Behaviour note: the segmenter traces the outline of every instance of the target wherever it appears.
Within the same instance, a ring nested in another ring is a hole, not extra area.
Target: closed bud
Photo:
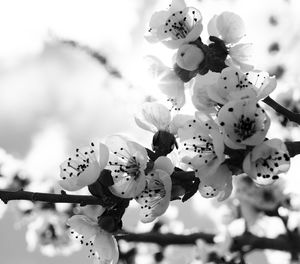
[[[205,56],[202,50],[196,46],[195,45],[185,44],[180,47],[177,53],[176,62],[178,66],[189,71],[193,71],[198,69],[199,65],[201,64],[204,59]]]

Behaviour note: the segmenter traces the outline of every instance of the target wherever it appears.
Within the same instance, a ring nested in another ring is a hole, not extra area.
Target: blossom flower
[[[199,170],[196,172],[196,175],[200,180],[199,188],[198,188],[201,195],[206,198],[212,198],[218,196],[217,200],[222,201],[228,198],[230,195],[232,191],[232,173],[227,166],[228,165],[222,164],[224,165],[219,166],[215,172],[207,174],[208,173],[203,173],[203,171]]]
[[[265,110],[260,107],[256,100],[244,99],[246,100],[231,101],[224,105],[220,110],[218,114],[218,120],[223,132],[224,136],[224,141],[227,146],[234,149],[244,149],[248,146],[254,146],[259,144],[263,142],[270,125],[270,119],[266,113]]]
[[[264,98],[270,94],[276,87],[276,80],[275,76],[269,77],[269,74],[266,72],[253,71],[245,73],[241,72],[238,68],[231,66],[223,69],[217,81],[217,85],[212,85],[207,91],[210,99],[216,102],[221,104],[225,104],[230,101],[235,100],[250,99],[254,99],[259,100]]]
[[[219,38],[223,40],[225,44],[228,49],[228,56],[225,62],[228,65],[235,65],[241,67],[242,70],[249,70],[253,68],[251,65],[247,64],[250,56],[250,50],[252,45],[248,43],[246,44],[243,43],[237,44],[245,35],[245,26],[241,18],[237,14],[230,12],[223,12],[219,15],[216,15],[209,21],[208,26],[208,32],[210,36],[214,36]]]
[[[184,87],[185,89],[184,83],[177,75],[174,70],[166,66],[157,58],[153,56],[148,56],[147,59],[149,62],[149,71],[151,76],[162,93],[165,94],[175,110],[179,110],[185,103],[185,92]]]
[[[230,250],[231,246],[233,242],[233,239],[228,229],[227,229],[218,234],[214,239],[214,243],[210,244],[206,243],[204,240],[198,239],[196,242],[197,250],[200,260],[201,258],[201,263],[213,263],[211,259],[210,258],[211,255],[216,255],[223,258],[227,258],[233,254]]]
[[[139,196],[135,198],[138,203],[141,204],[141,221],[145,223],[151,222],[157,217],[163,214],[168,208],[171,196],[172,182],[170,176],[173,172],[174,166],[170,160],[166,157],[162,156],[155,161],[153,169],[148,173],[146,175],[147,183],[146,187]]]
[[[179,155],[182,162],[188,165],[196,170],[196,172],[201,170],[202,174],[210,174],[216,171],[219,165],[223,162],[225,158],[224,153],[224,149],[223,138],[219,131],[217,124],[208,116],[207,116],[197,111],[195,119],[187,121],[184,127],[178,130],[178,136],[180,139],[180,150]]]
[[[192,7],[186,7],[184,0],[173,0],[171,4],[169,5],[169,9],[157,12],[153,14],[150,20],[149,27],[150,25],[149,34],[144,37],[150,42],[156,42],[160,41],[168,47],[171,48],[177,48],[184,43],[188,43],[197,39],[200,35],[203,29],[202,22],[202,17],[200,12],[196,9]]]
[[[145,174],[145,170],[147,165],[148,160],[148,156],[145,148],[137,143],[128,140],[122,136],[117,135],[109,137],[106,141],[106,144],[109,149],[109,160],[106,169],[111,170],[111,174],[114,184],[108,188],[113,194],[122,198],[131,198],[135,197],[141,193],[144,189],[146,184]]]
[[[211,99],[209,95],[209,91],[216,85],[220,74],[219,73],[211,72],[211,71],[204,75],[197,75],[197,76],[194,80],[192,87],[192,102],[196,109],[202,112],[204,112],[208,114],[212,114],[216,113],[218,108],[219,108],[217,103],[216,101]]]
[[[145,102],[142,106],[139,112],[135,116],[135,120],[137,125],[143,129],[147,130],[151,132],[155,133],[159,131],[166,131],[173,134],[177,134],[178,128],[182,126],[188,119],[192,119],[192,117],[188,115],[177,114],[172,118],[170,111],[163,105],[157,102]]]
[[[107,163],[108,159],[108,149],[104,144],[100,143],[99,145],[99,149],[96,151],[94,143],[91,143],[91,145],[80,149],[76,149],[76,154],[65,161],[61,164],[60,169],[61,173],[60,174],[61,179],[59,183],[62,188],[71,191],[76,191],[95,182],[99,177],[101,172],[105,167]]]
[[[36,213],[31,216],[30,221],[27,226],[26,234],[25,236],[29,251],[33,251],[37,248],[39,248],[42,254],[49,256],[64,255],[69,255],[75,251],[79,250],[79,246],[74,239],[68,235],[67,228],[65,223],[67,219],[67,215],[64,213],[51,210],[40,210]]]
[[[75,215],[68,219],[67,224],[70,226],[71,232],[75,237],[75,238],[80,239],[81,244],[85,245],[90,248],[90,253],[89,257],[94,257],[95,259],[94,263],[103,264],[115,264],[118,262],[119,254],[116,240],[111,234],[102,229],[98,226],[97,222],[84,215]]]
[[[260,185],[268,185],[273,183],[279,178],[278,174],[288,171],[290,164],[290,159],[288,151],[285,144],[279,139],[273,139],[262,142],[262,144],[255,146],[249,154],[245,158],[243,164],[243,168],[244,172],[248,174],[252,178],[254,182]]]
[[[245,174],[243,175],[239,175],[235,180],[235,196],[238,200],[248,204],[257,210],[264,211],[275,211],[278,207],[286,204],[288,197],[288,195],[284,193],[284,182],[278,181],[271,186],[266,186],[262,187],[257,185],[251,178]]]

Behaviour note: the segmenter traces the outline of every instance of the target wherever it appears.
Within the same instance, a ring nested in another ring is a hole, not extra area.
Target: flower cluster
[[[193,7],[187,7],[183,0],[173,0],[168,9],[154,13],[150,22],[150,28],[146,38],[149,42],[161,42],[169,48],[176,50],[176,61],[172,68],[165,65],[156,57],[149,57],[152,63],[150,69],[154,77],[158,79],[158,86],[172,104],[172,108],[168,109],[163,102],[145,102],[135,116],[136,125],[153,134],[152,149],[147,148],[123,136],[115,135],[108,137],[104,143],[95,144],[76,150],[74,155],[62,163],[60,186],[66,190],[75,192],[87,186],[90,193],[99,199],[102,210],[93,216],[73,215],[67,222],[75,236],[85,245],[91,247],[90,252],[96,259],[96,263],[117,263],[118,253],[115,236],[122,232],[122,218],[130,200],[134,199],[140,206],[140,220],[145,223],[151,222],[164,213],[173,199],[187,200],[198,191],[205,198],[217,197],[220,202],[231,195],[233,187],[232,178],[246,173],[255,185],[271,185],[279,178],[279,174],[288,171],[290,164],[290,156],[286,144],[279,139],[268,139],[267,135],[270,125],[270,118],[260,102],[276,88],[276,79],[265,72],[254,70],[247,62],[249,44],[239,43],[245,35],[245,27],[241,18],[234,13],[224,12],[213,17],[208,24],[209,39],[204,43],[200,35],[203,29],[201,12]],[[186,103],[185,87],[190,87],[192,91],[191,100],[195,108],[194,113],[184,113],[181,109]]]

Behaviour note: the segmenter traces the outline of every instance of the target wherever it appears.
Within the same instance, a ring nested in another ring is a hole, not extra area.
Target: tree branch
[[[299,253],[300,251],[300,239],[299,235],[292,246],[289,238],[288,235],[279,235],[278,237],[274,238],[259,237],[252,234],[248,232],[247,232],[242,235],[234,238],[234,241],[232,245],[231,250],[236,251],[248,246],[249,247],[253,250],[256,249],[270,249],[291,252],[292,248]]]
[[[281,114],[291,121],[292,121],[300,125],[300,113],[295,113],[287,109],[278,103],[270,97],[268,96],[262,101],[265,103],[275,110],[277,112],[280,114]]]
[[[214,243],[214,239],[215,235],[200,232],[187,235],[179,235],[171,233],[163,234],[155,232],[149,232],[145,233],[129,233],[125,235],[116,237],[119,240],[123,240],[129,242],[134,242],[153,243],[157,244],[161,246],[176,245],[189,245],[196,244],[197,239],[201,239],[210,244]]]
[[[19,191],[12,191],[0,190],[0,198],[5,204],[9,202],[7,201],[14,200],[28,200],[33,202],[35,201],[53,203],[77,203],[81,205],[95,205],[100,204],[100,200],[96,197],[87,195],[69,195],[64,192],[61,194],[40,193],[36,192],[29,192],[21,190]]]
[[[204,240],[206,243],[213,244],[215,235],[201,232],[187,235],[178,235],[170,233],[164,234],[158,233],[149,232],[145,233],[130,233],[117,237],[118,240],[123,240],[129,242],[134,242],[153,243],[157,244],[161,246],[176,245],[195,245],[197,240],[200,239]],[[231,251],[239,251],[246,247],[250,247],[251,250],[258,249],[262,250],[266,249],[270,249],[284,251],[291,251],[291,246],[300,254],[300,239],[299,235],[292,246],[291,244],[288,235],[279,235],[278,237],[274,238],[259,237],[248,232],[247,232],[242,235],[233,238],[233,243],[231,247]]]

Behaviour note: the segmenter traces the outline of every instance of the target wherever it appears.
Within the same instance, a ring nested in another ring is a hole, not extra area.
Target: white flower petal
[[[183,10],[186,8],[186,4],[184,0],[172,0],[172,2],[171,2],[169,10],[170,14]]]
[[[83,238],[89,240],[90,239],[96,235],[99,231],[100,227],[97,224],[97,223],[92,220],[88,217],[84,215],[73,215],[72,217],[67,220],[67,225],[69,225],[72,230],[85,237]]]
[[[217,21],[218,15],[214,15],[210,20],[207,26],[207,30],[209,35],[212,36],[218,37],[219,36],[219,32],[217,28],[217,23],[216,25]]]
[[[198,175],[200,180],[199,189],[200,194],[204,197],[207,198],[211,198],[220,195],[219,199],[222,200],[228,198],[231,193],[232,189],[232,174],[231,172],[226,165],[221,165],[217,170],[215,173],[208,175]]]
[[[102,169],[104,168],[108,158],[104,155],[103,163],[101,163],[101,168],[96,156],[94,148],[93,149],[94,144],[92,142],[92,147],[86,147],[76,150],[76,155],[68,159],[60,165],[60,171],[61,171],[60,175],[62,179],[59,183],[65,189],[70,191],[74,191],[78,190],[95,182],[98,178]]]
[[[174,170],[174,166],[170,159],[164,156],[160,156],[155,160],[153,170],[159,169],[166,172],[170,175],[172,174]]]
[[[270,119],[262,108],[257,104],[256,100],[241,100],[237,101],[232,101],[223,106],[219,112],[218,117],[219,123],[223,130],[225,136],[232,141],[237,144],[250,145],[255,145],[259,144],[264,141],[265,137],[270,125]]]
[[[253,148],[253,150],[248,154],[244,160],[243,164],[243,168],[244,172],[248,174],[257,184],[262,185],[269,185],[275,182],[279,178],[278,174],[285,172],[289,169],[290,165],[290,159],[289,154],[285,145],[281,140],[277,139],[272,139],[266,141],[259,145]]]
[[[238,42],[241,38],[245,36],[245,26],[241,17],[234,13],[230,12],[222,12],[217,18],[216,24],[218,31],[222,37],[222,38],[225,42],[226,43],[234,43]]]
[[[107,147],[107,146],[101,143],[99,145],[99,162],[101,171],[103,169],[104,169],[108,162],[109,156],[109,151]]]
[[[169,132],[175,135],[178,133],[178,129],[183,128],[186,123],[188,120],[192,120],[193,118],[193,116],[189,115],[178,114],[173,117],[171,122],[169,126]]]
[[[150,129],[146,129],[156,133],[158,130],[162,130],[167,131],[171,120],[171,116],[169,110],[163,105],[159,103],[155,102],[147,102],[143,104],[141,109],[137,115],[135,117],[135,121],[136,119],[138,125],[142,125],[141,128],[145,128],[144,129],[148,127]]]
[[[99,259],[98,260],[100,264],[117,264],[119,257],[119,253],[117,243],[114,237],[110,234],[104,231],[103,231],[97,235],[94,242],[94,247]]]
[[[163,214],[167,209],[170,201],[172,184],[171,179],[169,174],[159,169],[156,169],[149,173],[148,179],[149,179],[148,183],[144,191],[136,198],[137,202],[141,204],[141,221],[145,223],[151,222],[157,217]]]

